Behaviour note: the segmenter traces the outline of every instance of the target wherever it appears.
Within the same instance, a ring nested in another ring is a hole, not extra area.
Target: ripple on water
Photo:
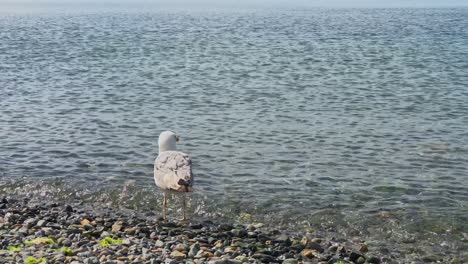
[[[153,188],[152,164],[157,154],[157,138],[160,131],[170,129],[182,134],[180,149],[193,155],[197,192],[192,199],[199,204],[197,214],[234,216],[240,212],[249,212],[260,219],[298,225],[308,221],[308,225],[362,226],[383,237],[390,236],[377,230],[394,230],[396,236],[409,230],[423,230],[419,225],[437,230],[466,230],[468,148],[467,85],[466,9],[423,9],[296,10],[191,12],[186,13],[157,11],[138,14],[127,12],[98,14],[74,13],[70,14],[0,15],[0,146],[0,180],[24,178],[32,180],[22,191],[36,192],[34,183],[39,179],[46,181],[39,189],[61,198],[80,197],[86,200],[107,201],[143,210],[155,209],[160,198]],[[134,180],[138,197],[130,201],[118,200],[122,185],[128,180]],[[77,188],[69,193],[55,190],[57,178]],[[400,226],[389,220],[382,223],[382,210],[392,211]]]

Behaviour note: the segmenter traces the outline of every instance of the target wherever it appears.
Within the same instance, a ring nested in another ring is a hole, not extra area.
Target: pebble
[[[62,209],[58,205],[50,206],[47,203],[39,209],[30,207],[26,204],[9,201],[8,206],[0,211],[0,258],[3,263],[24,263],[24,258],[32,253],[47,259],[48,263],[80,263],[87,264],[110,263],[116,264],[125,263],[189,263],[200,264],[204,263],[221,264],[258,263],[281,263],[286,264],[309,263],[332,264],[338,262],[364,264],[366,260],[364,254],[369,251],[362,239],[346,241],[319,237],[312,238],[313,233],[309,232],[306,237],[292,234],[283,234],[279,231],[269,231],[267,226],[260,223],[247,226],[236,224],[215,224],[209,221],[187,225],[170,222],[164,223],[110,210],[95,211],[78,206],[74,208],[69,205]],[[25,241],[42,237],[50,237],[55,243],[24,246]],[[381,258],[374,256],[368,256],[367,263],[380,264]],[[12,245],[21,245],[20,253],[5,250]],[[56,249],[63,247],[73,251],[72,255]],[[447,258],[447,262],[457,263],[457,258]],[[108,240],[109,245],[100,242]],[[437,261],[442,261],[441,257],[437,256]],[[348,249],[358,249],[353,252]],[[376,254],[384,255],[381,251]]]
[[[43,227],[48,223],[44,220],[39,220],[36,225],[38,227]]]
[[[65,212],[70,213],[74,212],[73,211],[73,207],[69,205],[66,205],[65,210]]]
[[[381,262],[380,258],[373,256],[371,256],[368,260],[367,259],[368,263],[376,264],[380,264]]]
[[[242,262],[237,260],[227,259],[219,259],[221,260],[217,260],[209,261],[208,264],[241,264]]]
[[[316,254],[319,252],[313,249],[304,249],[301,253],[302,256],[308,258],[314,258],[315,254]]]
[[[85,258],[83,261],[84,264],[99,264],[99,259],[95,257],[91,257],[89,258]]]
[[[365,262],[365,258],[361,256],[359,257],[358,258],[355,262],[358,264],[364,264]]]
[[[119,221],[115,222],[112,226],[112,232],[115,233],[121,231],[121,230],[123,226],[123,222],[122,221]]]
[[[249,262],[249,258],[245,256],[238,256],[236,257],[234,258],[242,263],[246,263]]]
[[[200,251],[200,247],[199,243],[194,243],[190,248],[188,255],[191,258],[195,257],[198,252]]]
[[[367,244],[361,244],[359,250],[360,252],[364,253],[368,252],[368,248]]]
[[[27,227],[27,228],[31,228],[31,227],[35,226],[38,220],[39,219],[33,218],[32,218],[25,220],[23,223],[23,225]]]
[[[306,249],[312,249],[317,251],[321,253],[325,251],[324,250],[322,246],[316,242],[310,241],[311,242],[307,242],[307,244],[305,246]]]
[[[252,255],[253,258],[258,259],[264,263],[274,262],[275,260],[276,259],[271,256],[264,254],[260,253],[256,253]]]
[[[157,247],[161,248],[165,246],[164,242],[160,240],[157,240],[154,245],[156,247]]]
[[[364,258],[363,257],[361,254],[354,251],[350,253],[349,259],[350,261],[357,262],[357,261],[360,257]]]
[[[172,253],[171,251],[170,257],[175,259],[176,260],[182,260],[186,258],[186,254],[183,253],[179,251],[173,251]]]

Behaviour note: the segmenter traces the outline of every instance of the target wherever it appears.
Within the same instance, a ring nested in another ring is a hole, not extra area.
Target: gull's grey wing
[[[192,162],[190,158],[187,154],[181,152],[175,151],[165,151],[160,153],[155,161],[154,170],[154,178],[157,186],[165,190],[170,190],[182,192],[191,192],[192,190],[193,179],[192,168]]]

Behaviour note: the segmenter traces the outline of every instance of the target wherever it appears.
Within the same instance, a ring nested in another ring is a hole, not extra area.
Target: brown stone
[[[201,255],[203,256],[201,257],[207,258],[211,258],[215,255],[214,254],[208,251],[203,251]]]
[[[368,246],[365,244],[361,244],[360,248],[359,249],[360,252],[364,253],[368,252]]]
[[[174,251],[172,252],[171,252],[170,256],[176,260],[182,260],[186,258],[186,254],[183,253],[179,251]]]
[[[113,233],[117,232],[121,231],[121,230],[123,226],[123,222],[122,221],[119,221],[115,222],[112,226],[112,232],[115,232]]]
[[[301,253],[302,256],[309,258],[314,258],[317,253],[318,255],[318,251],[311,249],[304,249]]]

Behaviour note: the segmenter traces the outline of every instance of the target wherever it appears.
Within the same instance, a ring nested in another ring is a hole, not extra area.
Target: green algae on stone
[[[241,212],[238,217],[239,221],[241,222],[248,223],[252,223],[254,220],[253,216],[251,214],[243,212]]]
[[[29,245],[33,244],[35,245],[44,244],[53,244],[55,243],[53,239],[49,238],[46,238],[42,237],[44,238],[37,238],[30,240],[25,241],[25,245]]]
[[[114,244],[122,244],[123,240],[121,239],[114,239],[110,237],[105,237],[105,238],[101,240],[98,244],[98,245],[103,247],[107,247]]]
[[[43,258],[36,258],[32,256],[30,256],[26,258],[24,264],[43,264],[47,263],[47,259]]]
[[[22,246],[9,246],[7,249],[8,252],[20,252],[22,248],[20,247]]]
[[[63,252],[64,254],[64,255],[68,256],[72,256],[73,254],[73,250],[67,247],[62,247],[58,249],[53,249],[57,252]]]

